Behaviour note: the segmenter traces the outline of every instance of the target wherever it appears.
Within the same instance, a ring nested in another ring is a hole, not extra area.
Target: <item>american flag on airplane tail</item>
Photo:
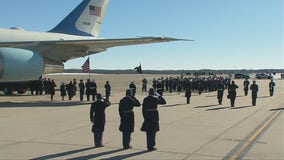
[[[83,73],[89,73],[90,72],[90,68],[89,57],[83,65],[82,68]]]
[[[89,8],[89,14],[92,15],[99,17],[101,17],[101,12],[102,8],[97,6],[94,6],[90,5]]]

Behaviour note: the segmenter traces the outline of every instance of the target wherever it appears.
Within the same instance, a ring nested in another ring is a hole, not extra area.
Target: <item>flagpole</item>
[[[91,81],[90,74],[91,70],[90,63],[90,56],[88,56],[89,62],[89,78]]]

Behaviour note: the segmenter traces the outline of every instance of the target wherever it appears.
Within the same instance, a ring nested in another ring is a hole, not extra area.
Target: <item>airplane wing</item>
[[[137,38],[114,39],[94,39],[72,40],[67,40],[45,41],[37,41],[15,42],[10,42],[0,43],[0,47],[22,48],[36,51],[40,53],[45,57],[53,59],[52,53],[57,55],[55,57],[61,56],[61,61],[67,61],[67,60],[84,56],[101,52],[105,51],[109,48],[119,46],[135,45],[142,44],[146,44],[163,42],[178,41],[192,41],[194,40],[179,39],[168,37],[139,37]],[[50,54],[48,56],[45,52]]]

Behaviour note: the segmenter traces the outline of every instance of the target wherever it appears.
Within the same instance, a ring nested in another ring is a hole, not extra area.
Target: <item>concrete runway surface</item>
[[[112,94],[110,98],[112,105],[106,109],[106,123],[104,135],[104,148],[94,148],[93,136],[89,119],[90,102],[79,102],[79,94],[71,101],[61,101],[60,92],[56,93],[54,101],[50,101],[49,95],[33,96],[28,95],[0,96],[0,159],[88,159],[195,159],[255,159],[259,160],[284,159],[284,117],[283,113],[284,107],[284,80],[276,80],[275,95],[270,98],[268,90],[268,80],[256,80],[259,87],[257,106],[251,106],[251,96],[244,96],[242,84],[243,80],[235,80],[239,88],[235,108],[231,110],[229,100],[224,97],[222,105],[218,105],[215,92],[199,94],[193,93],[190,104],[186,104],[184,93],[164,93],[167,104],[159,107],[160,121],[160,130],[157,134],[157,150],[153,152],[146,152],[146,133],[139,131],[143,121],[141,108],[135,108],[135,131],[132,135],[132,149],[122,150],[122,134],[118,129],[120,120],[118,112],[118,104],[130,82],[134,80],[138,88],[137,97],[141,103],[146,94],[141,93],[141,75],[92,75],[91,79],[95,79],[99,88],[99,92],[104,93],[103,86],[108,79],[112,87]],[[47,78],[53,78],[59,87],[61,81],[68,82],[75,77],[79,83],[80,78],[87,79],[87,75],[80,76],[70,75],[54,75]],[[150,85],[153,77],[161,77],[166,75],[144,75],[148,80]]]

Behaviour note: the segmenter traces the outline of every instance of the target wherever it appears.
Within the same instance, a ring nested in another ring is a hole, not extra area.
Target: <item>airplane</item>
[[[144,44],[174,41],[184,40],[167,37],[142,37],[118,39],[102,39],[98,37],[101,25],[104,19],[109,2],[109,0],[83,0],[70,14],[51,30],[46,32],[36,32],[26,31],[21,28],[15,27],[8,29],[0,29],[0,82],[10,82],[34,80],[38,79],[41,75],[49,73],[58,73],[64,71],[64,62],[74,58],[83,57],[105,51],[109,48],[120,46]]]

